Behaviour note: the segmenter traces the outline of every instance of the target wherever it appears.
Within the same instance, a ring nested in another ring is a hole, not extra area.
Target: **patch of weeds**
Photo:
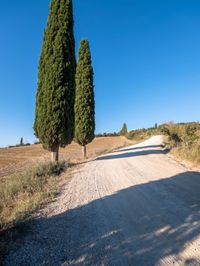
[[[15,174],[6,178],[5,180],[0,183],[0,259],[3,258],[10,248],[13,241],[16,242],[15,238],[19,237],[23,230],[25,229],[24,222],[30,214],[42,206],[43,204],[47,203],[53,199],[59,190],[60,175],[70,166],[67,162],[64,161],[56,163],[49,162],[40,164],[29,169],[23,172]]]

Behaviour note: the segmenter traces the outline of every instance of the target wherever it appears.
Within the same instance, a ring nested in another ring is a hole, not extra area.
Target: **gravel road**
[[[141,266],[200,265],[200,174],[190,171],[183,166],[168,157],[162,149],[162,136],[156,136],[140,144],[125,148],[113,153],[104,155],[95,160],[88,163],[76,173],[72,180],[66,185],[56,201],[49,205],[39,214],[33,226],[33,232],[25,238],[25,244],[9,254],[6,261],[6,265],[63,265],[128,265]]]

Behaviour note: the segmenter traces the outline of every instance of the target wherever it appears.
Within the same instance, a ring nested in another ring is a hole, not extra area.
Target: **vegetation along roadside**
[[[128,132],[126,135],[127,138],[133,141],[142,141],[152,136],[161,134],[165,136],[165,145],[170,151],[177,159],[186,161],[190,163],[194,166],[198,166],[200,162],[200,122],[182,123],[176,123],[170,122],[158,126],[156,123],[154,127],[146,129],[139,129]]]
[[[65,179],[67,175],[61,174],[63,173],[72,166],[72,165],[64,161],[54,163],[50,162],[37,165],[28,170],[8,176],[2,181],[1,179],[0,190],[0,261],[2,261],[6,253],[10,250],[11,246],[13,247],[18,239],[17,235],[21,234],[26,231],[27,225],[26,221],[28,221],[30,214],[40,208],[45,204],[51,201],[59,191],[61,181]]]

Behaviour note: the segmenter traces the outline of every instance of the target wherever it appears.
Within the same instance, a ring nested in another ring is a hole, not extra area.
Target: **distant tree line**
[[[20,140],[19,144],[13,145],[9,145],[8,148],[20,147],[25,146],[29,146],[32,144],[28,143],[24,143],[24,140],[22,136],[20,139]]]
[[[120,134],[116,132],[110,133],[105,133],[107,132],[103,133],[100,133],[95,135],[95,137],[98,137],[96,138],[101,137],[115,137],[120,136]]]

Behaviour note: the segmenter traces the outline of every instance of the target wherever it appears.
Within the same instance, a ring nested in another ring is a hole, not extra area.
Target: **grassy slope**
[[[159,128],[141,129],[132,131],[126,136],[132,140],[144,140],[149,137],[153,135],[162,134],[166,135],[166,144],[170,149],[172,154],[176,156],[178,159],[183,160],[190,162],[193,166],[199,166],[200,162],[200,123],[181,123],[177,124],[171,123],[167,123],[169,124],[164,124],[158,127]]]
[[[190,162],[193,166],[199,166],[200,162],[200,124],[198,123],[187,123],[185,124],[171,124],[165,125],[164,131],[168,139],[167,142],[168,145],[171,149],[172,154],[176,156],[178,159]]]

